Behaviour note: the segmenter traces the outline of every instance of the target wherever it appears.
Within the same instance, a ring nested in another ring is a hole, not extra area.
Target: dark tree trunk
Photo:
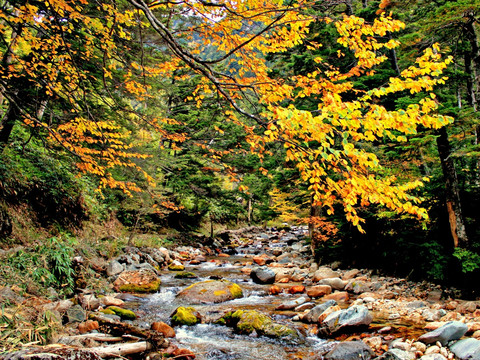
[[[15,103],[10,103],[9,107],[0,124],[0,153],[2,153],[9,141],[11,133],[15,124],[18,119],[20,115],[20,111]]]
[[[312,194],[311,198],[310,215],[310,220],[314,220],[315,217],[319,217],[321,212],[321,208],[319,206],[315,205],[314,204],[314,198]],[[309,236],[312,240],[315,229],[315,223],[312,221],[310,221],[308,225],[308,228]]]
[[[444,127],[439,130],[439,135],[437,138],[437,145],[444,177],[445,185],[445,196],[452,238],[453,238],[454,247],[467,248],[469,243],[463,217],[459,191],[459,186],[454,162],[451,156],[451,149],[446,128]]]
[[[398,59],[395,48],[389,50],[392,67],[395,71],[399,77],[401,74],[398,63]],[[389,40],[392,40],[393,38],[391,33],[389,32],[387,32],[387,36]]]

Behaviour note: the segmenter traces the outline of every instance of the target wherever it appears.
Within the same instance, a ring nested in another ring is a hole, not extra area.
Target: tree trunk
[[[252,220],[252,209],[253,211],[252,203],[252,199],[253,198],[249,197],[248,202],[247,217],[247,221],[249,225],[251,224]]]
[[[464,56],[465,72],[467,76],[466,80],[467,100],[470,106],[476,111],[476,106],[477,102],[475,94],[474,85],[475,76],[475,72],[472,68],[472,55],[470,51],[465,51]]]
[[[10,103],[9,107],[0,124],[0,153],[2,153],[9,141],[11,133],[16,122],[20,115],[20,111],[15,103]]]
[[[395,48],[389,50],[391,62],[393,70],[395,70],[398,76],[402,75],[401,74],[398,63],[398,59]],[[391,32],[387,32],[388,41],[393,39]]]
[[[212,216],[210,214],[210,238],[212,238],[213,240],[214,234],[214,220]]]
[[[446,128],[444,127],[439,130],[439,135],[437,138],[437,145],[444,177],[445,185],[445,196],[450,226],[454,247],[467,248],[469,243],[464,222],[459,192],[459,185],[454,162],[451,156],[451,149]]]
[[[467,76],[466,86],[467,88],[467,97],[469,105],[470,105],[475,113],[477,112],[478,91],[480,90],[480,49],[476,32],[475,25],[475,14],[469,14],[464,15],[468,18],[468,22],[465,25],[465,34],[470,45],[470,51],[465,51],[464,55],[465,69]],[[474,180],[477,186],[480,186],[480,160],[476,160],[475,177]],[[477,124],[474,129],[474,137],[475,135],[474,144],[476,145],[480,144],[480,125]]]
[[[314,198],[312,194],[311,198],[310,215],[310,220],[311,220],[308,224],[308,230],[310,239],[312,239],[312,244],[313,242],[313,236],[315,229],[315,225],[314,221],[313,221],[315,217],[319,217],[321,212],[321,208],[319,206],[315,205],[314,204]]]

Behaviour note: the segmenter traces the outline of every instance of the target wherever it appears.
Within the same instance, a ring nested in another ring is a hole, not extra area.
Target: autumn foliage
[[[0,34],[4,41],[4,60],[0,70],[6,103],[19,107],[23,125],[45,129],[50,138],[78,157],[79,171],[98,175],[101,186],[120,187],[125,191],[138,190],[134,182],[116,180],[111,170],[116,167],[131,167],[142,171],[134,160],[145,156],[135,152],[127,140],[128,132],[116,120],[104,119],[89,110],[91,106],[111,109],[115,116],[137,123],[146,120],[161,137],[180,143],[186,139],[182,131],[171,133],[164,129],[176,119],[170,119],[167,112],[155,116],[132,109],[134,105],[162,95],[154,92],[151,83],[182,74],[177,80],[199,79],[190,97],[199,108],[216,97],[222,99],[222,110],[227,120],[241,126],[252,150],[267,157],[269,143],[282,143],[286,151],[286,160],[295,165],[313,195],[314,203],[332,213],[336,204],[341,204],[348,220],[361,229],[361,220],[357,207],[378,204],[400,213],[408,213],[423,219],[429,217],[412,191],[423,184],[421,179],[401,183],[394,177],[379,176],[381,165],[376,155],[366,146],[386,138],[390,141],[403,142],[419,128],[440,128],[452,120],[437,114],[437,101],[431,89],[446,80],[441,74],[451,59],[442,59],[437,45],[428,49],[409,67],[380,87],[367,90],[355,87],[357,78],[373,76],[377,67],[388,59],[382,52],[400,45],[388,35],[403,29],[403,23],[382,13],[372,23],[355,16],[317,16],[312,10],[315,4],[308,1],[285,2],[276,0],[200,1],[163,2],[159,1],[129,0],[124,8],[109,2],[49,0],[38,5],[34,2],[12,3],[0,13]],[[310,52],[316,65],[315,69],[305,74],[282,78],[272,76],[267,58],[290,50],[302,45]],[[336,28],[337,42],[345,49],[337,53],[339,60],[352,53],[354,60],[346,70],[316,54],[323,44],[309,40],[310,28],[316,22],[331,24]],[[20,78],[27,79],[27,84],[40,93],[37,105],[44,102],[50,116],[37,116],[15,96],[13,83]],[[147,64],[142,58],[126,60],[123,56],[134,43],[141,49],[147,46],[141,36],[131,37],[140,27],[163,55]],[[402,109],[388,109],[380,103],[382,99],[392,94],[404,93],[425,94],[419,102]],[[316,103],[316,109],[309,111],[297,106],[297,99],[308,98]],[[71,114],[58,121],[50,122],[59,112]],[[61,102],[62,109],[52,107],[53,102]],[[117,101],[118,93],[123,94],[124,102]]]

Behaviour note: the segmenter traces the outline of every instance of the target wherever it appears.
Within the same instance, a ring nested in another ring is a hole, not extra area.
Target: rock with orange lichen
[[[196,283],[182,290],[177,296],[178,299],[187,301],[192,304],[211,303],[218,303],[243,297],[243,291],[240,286],[232,282],[225,280],[210,280]]]

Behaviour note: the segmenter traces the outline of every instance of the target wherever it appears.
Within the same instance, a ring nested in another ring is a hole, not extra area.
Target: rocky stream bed
[[[103,269],[116,292],[99,296],[94,289],[87,289],[70,300],[46,301],[29,304],[34,311],[51,317],[64,324],[63,332],[57,335],[48,347],[31,345],[17,351],[0,355],[4,359],[159,359],[278,360],[282,359],[331,360],[375,359],[408,360],[480,359],[480,302],[455,299],[452,292],[429,283],[415,283],[403,279],[374,276],[371,271],[363,269],[342,269],[333,264],[323,267],[312,262],[309,247],[304,241],[306,229],[299,227],[286,231],[266,230],[254,228],[223,232],[210,246],[179,246],[169,249],[126,248],[124,254],[110,261]]]

